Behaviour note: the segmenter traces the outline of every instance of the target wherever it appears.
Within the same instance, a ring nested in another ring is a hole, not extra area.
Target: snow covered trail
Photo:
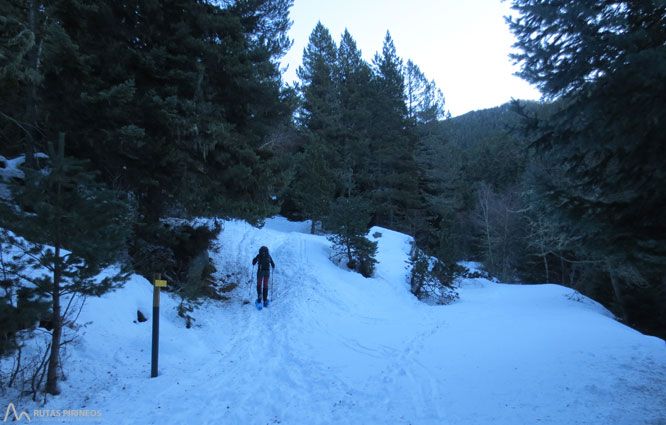
[[[376,277],[367,280],[330,262],[330,244],[324,237],[308,235],[309,225],[275,218],[259,229],[242,222],[226,222],[214,260],[219,276],[229,276],[241,283],[228,302],[209,302],[195,312],[195,327],[187,330],[175,311],[176,300],[163,294],[160,345],[160,376],[150,379],[150,323],[131,323],[138,309],[150,313],[151,286],[137,276],[121,290],[89,301],[79,322],[87,324],[80,342],[69,351],[65,363],[68,380],[62,384],[63,395],[48,399],[47,409],[100,409],[107,424],[496,424],[554,424],[666,425],[666,344],[619,324],[601,306],[558,285],[506,285],[475,278],[462,282],[460,301],[450,306],[430,306],[419,302],[408,292],[406,262],[410,246],[408,236],[375,227],[369,235],[380,233]],[[262,245],[268,246],[277,265],[274,278],[274,304],[257,312],[253,303],[256,292],[251,260]],[[21,399],[19,410],[45,408]]]
[[[381,373],[387,361],[409,345],[414,330],[397,318],[387,302],[404,303],[404,287],[391,298],[380,292],[382,285],[338,268],[329,261],[330,247],[325,238],[296,233],[286,233],[266,228],[252,236],[244,235],[236,250],[245,252],[247,264],[261,245],[268,245],[277,265],[275,279],[279,286],[278,295],[272,307],[259,312],[249,305],[239,311],[234,323],[240,323],[243,328],[235,344],[225,354],[234,365],[230,375],[241,378],[231,385],[232,393],[223,390],[230,387],[221,381],[220,389],[221,399],[235,406],[219,419],[227,423],[261,423],[272,420],[288,423],[331,423],[331,417],[344,423],[357,416],[354,422],[366,420],[366,409],[381,411],[385,407],[373,398],[374,388],[368,388],[365,382],[369,376]],[[354,395],[357,389],[371,399],[369,405],[359,409]],[[364,286],[378,286],[376,296],[369,292]],[[394,333],[385,332],[387,323],[393,327]],[[404,284],[405,266],[401,266]]]

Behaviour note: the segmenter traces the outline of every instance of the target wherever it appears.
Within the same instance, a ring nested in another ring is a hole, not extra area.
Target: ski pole
[[[277,279],[274,284],[275,286],[275,293],[274,297],[277,297],[278,290],[277,289],[277,284],[278,284],[280,279]]]
[[[253,298],[252,291],[252,277],[254,274],[254,265],[252,265],[251,272],[250,276],[248,280],[249,284],[249,298],[251,302]]]

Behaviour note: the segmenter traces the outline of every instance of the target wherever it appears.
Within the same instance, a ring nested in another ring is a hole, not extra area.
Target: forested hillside
[[[46,389],[55,394],[61,329],[73,320],[67,305],[60,305],[61,295],[97,295],[112,286],[112,281],[94,282],[93,275],[111,262],[122,262],[150,279],[153,273],[163,273],[185,302],[201,296],[205,277],[210,274],[207,252],[214,230],[161,224],[160,218],[202,215],[244,218],[253,222],[279,211],[271,197],[283,183],[268,150],[261,148],[273,133],[290,124],[295,102],[293,91],[283,85],[277,62],[291,43],[288,38],[290,0],[218,2],[199,1],[61,1],[19,0],[0,3],[0,134],[4,169],[11,159],[23,154],[23,167],[4,181],[12,184],[13,195],[2,199],[2,227],[16,233],[3,235],[5,241],[21,248],[22,254],[3,252],[2,349],[13,349],[13,332],[41,320],[53,332]],[[27,276],[26,267],[45,272],[37,281]],[[46,305],[35,305],[34,300],[46,301]],[[123,281],[123,272],[113,281]]]
[[[108,0],[11,0],[0,3],[0,166],[2,170],[0,213],[3,232],[0,355],[16,350],[15,332],[40,322],[53,330],[46,389],[55,394],[61,328],[73,323],[72,312],[59,303],[63,295],[98,295],[122,282],[130,269],[150,279],[161,272],[182,301],[178,311],[186,320],[200,298],[219,296],[209,278],[215,269],[207,255],[219,228],[163,219],[198,217],[240,218],[256,224],[275,214],[312,220],[312,233],[324,228],[347,266],[366,276],[373,275],[377,245],[364,236],[374,224],[412,235],[417,242],[413,263],[424,262],[423,252],[439,259],[431,271],[445,284],[457,276],[459,260],[480,260],[487,272],[507,282],[532,283],[553,282],[574,288],[605,304],[627,323],[649,333],[666,337],[666,229],[660,214],[666,209],[663,136],[666,132],[666,8],[657,2],[593,2],[512,0],[517,16],[507,21],[517,38],[515,60],[521,65],[521,76],[541,89],[547,102],[516,102],[450,119],[442,92],[411,59],[401,57],[388,30],[381,49],[368,63],[347,30],[337,38],[320,21],[311,33],[295,87],[283,83],[278,61],[292,44],[287,35],[292,0],[170,1]],[[125,265],[101,283],[92,278],[112,263]],[[42,270],[39,278],[30,277],[27,270]]]

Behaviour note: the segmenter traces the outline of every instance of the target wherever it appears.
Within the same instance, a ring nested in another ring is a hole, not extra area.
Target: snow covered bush
[[[210,263],[208,252],[214,239],[222,229],[221,223],[213,221],[201,223],[178,219],[165,219],[156,224],[142,227],[140,233],[132,243],[130,251],[136,272],[152,282],[154,273],[160,273],[169,283],[168,290],[176,293],[182,299],[178,309],[178,314],[185,319],[189,328],[194,320],[191,314],[199,304],[201,298],[215,295],[214,288],[210,287],[210,277],[215,270]]]
[[[366,235],[368,230],[367,226],[370,220],[370,207],[368,202],[360,196],[346,198],[346,197],[337,198],[325,222],[326,227],[332,234],[328,239],[333,242],[334,258],[347,258],[346,264],[349,269],[357,271],[365,277],[371,277],[374,272],[376,262],[377,243],[367,239]]]
[[[130,249],[135,271],[150,281],[154,273],[161,273],[170,283],[170,288],[180,290],[190,290],[191,286],[199,284],[201,280],[205,280],[206,274],[209,270],[207,266],[208,258],[202,259],[202,254],[206,254],[212,241],[223,228],[218,224],[194,224],[184,220],[164,220],[153,225],[141,227],[138,235],[132,243]]]
[[[429,256],[419,249],[415,247],[410,258],[411,271],[410,278],[410,282],[411,292],[422,301],[441,305],[448,304],[456,300],[459,296],[454,286],[454,282],[464,269],[459,266],[448,267],[443,263],[437,259]]]

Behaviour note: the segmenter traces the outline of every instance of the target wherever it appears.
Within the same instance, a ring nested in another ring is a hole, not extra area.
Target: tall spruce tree
[[[424,214],[427,227],[421,232],[417,233],[417,242],[423,247],[434,253],[440,260],[449,265],[461,260],[470,252],[465,252],[465,246],[462,230],[462,213],[466,207],[466,200],[472,183],[466,177],[464,169],[468,166],[465,153],[455,142],[440,139],[424,137],[419,144],[416,156],[418,165],[421,172],[419,182],[422,196],[425,202]]]
[[[372,72],[370,66],[363,60],[361,51],[357,47],[356,42],[346,29],[341,38],[337,59],[338,88],[341,108],[341,167],[341,178],[342,186],[339,191],[349,197],[354,193],[365,193],[371,190],[369,168],[372,156],[370,150],[372,125],[371,120],[372,104],[374,97],[372,86]]]
[[[617,2],[605,0],[582,2],[559,0],[513,0],[513,7],[520,15],[508,21],[518,40],[515,46],[523,51],[513,56],[521,65],[520,76],[537,85],[548,97],[560,99],[560,110],[548,119],[535,121],[540,136],[536,142],[548,163],[558,163],[563,171],[563,178],[541,191],[543,201],[556,216],[554,220],[562,223],[580,237],[579,244],[581,255],[595,258],[605,265],[618,302],[624,306],[629,321],[640,320],[646,323],[660,315],[662,331],[666,326],[666,317],[663,313],[664,293],[664,272],[666,268],[666,228],[658,213],[666,208],[666,179],[662,162],[666,149],[662,139],[666,129],[666,101],[662,95],[666,90],[666,6],[660,1],[639,1]],[[661,306],[646,307],[645,298],[632,306],[624,291],[637,283],[652,288],[649,297],[660,300]],[[648,309],[652,318],[641,317]]]
[[[449,196],[441,193],[433,192],[433,188],[441,182],[435,183],[432,174],[437,174],[441,165],[440,156],[433,153],[442,142],[437,133],[439,120],[447,117],[444,107],[444,96],[433,81],[429,81],[417,65],[409,59],[405,68],[405,95],[408,117],[407,121],[409,134],[414,146],[414,158],[417,169],[420,201],[421,208],[415,209],[410,219],[414,237],[424,247],[432,248],[431,244],[435,243],[435,252],[451,265],[455,256],[455,243],[446,243],[447,249],[440,249],[444,240],[450,241],[454,240],[454,229],[450,227],[452,216],[447,213],[445,218],[440,214],[442,210],[435,205],[439,203],[433,200],[440,196]],[[445,230],[438,228],[444,223]],[[439,229],[433,232],[435,228]]]
[[[376,95],[372,111],[372,140],[371,149],[373,160],[370,171],[374,176],[372,198],[378,224],[412,233],[413,229],[409,229],[408,220],[411,212],[419,208],[418,183],[417,173],[413,157],[414,149],[413,140],[408,137],[407,126],[407,109],[404,96],[405,91],[402,59],[397,56],[396,49],[388,30],[383,43],[382,54],[377,53],[373,61],[374,69],[374,84]]]
[[[337,57],[337,48],[327,28],[318,22],[310,36],[309,42],[303,53],[303,65],[298,68],[297,73],[301,81],[299,86],[302,104],[298,112],[298,120],[305,136],[305,151],[298,166],[297,183],[292,188],[290,197],[313,221],[313,231],[315,221],[324,218],[335,195],[335,170],[339,169],[339,162],[340,105],[337,87],[336,61]]]
[[[296,71],[301,81],[300,86],[302,104],[299,110],[299,121],[308,139],[308,143],[319,143],[329,158],[329,167],[336,168],[339,164],[340,121],[341,111],[337,83],[337,71],[336,67],[337,55],[337,47],[327,28],[318,22],[310,36],[309,43],[303,51],[303,65]]]
[[[299,111],[299,122],[311,133],[315,133],[328,141],[334,140],[337,136],[337,129],[336,120],[340,114],[340,108],[336,82],[337,77],[336,72],[337,48],[327,28],[319,21],[310,35],[309,42],[303,52],[303,65],[298,68],[297,74],[301,81],[300,86],[302,101],[302,105]]]

